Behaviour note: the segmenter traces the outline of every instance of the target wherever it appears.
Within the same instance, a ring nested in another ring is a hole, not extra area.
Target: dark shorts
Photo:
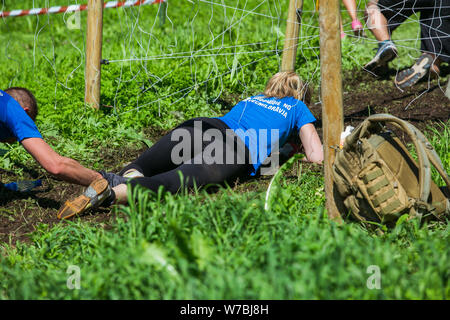
[[[450,0],[378,0],[378,6],[382,13],[386,18],[388,22],[388,29],[391,34],[400,25],[410,19],[414,21],[409,17],[420,12],[421,46],[422,52],[430,52],[435,54],[441,58],[441,60],[450,62]]]

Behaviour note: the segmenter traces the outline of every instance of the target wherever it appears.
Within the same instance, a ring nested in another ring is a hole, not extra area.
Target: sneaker
[[[433,62],[433,57],[429,54],[424,53],[418,58],[416,62],[413,66],[398,73],[395,79],[395,84],[402,89],[413,86],[415,84],[422,78],[427,75]]]
[[[108,184],[107,180],[101,178],[91,183],[82,195],[71,201],[66,201],[57,214],[58,219],[67,219],[72,217],[75,215],[80,214],[86,211],[87,209],[99,207],[103,202],[111,196],[112,191]]]
[[[131,179],[134,178],[144,177],[144,175],[139,171],[135,169],[130,169],[126,171],[122,176],[125,178]]]
[[[364,69],[368,71],[373,71],[382,67],[387,67],[388,62],[392,61],[393,59],[397,57],[397,51],[396,47],[392,41],[388,41],[383,44],[378,50],[374,58],[368,63],[364,66]]]

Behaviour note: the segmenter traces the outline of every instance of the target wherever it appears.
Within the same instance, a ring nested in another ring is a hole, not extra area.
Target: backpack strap
[[[416,128],[412,125],[410,123],[410,126],[414,128],[417,136],[420,142],[424,145],[425,149],[426,152],[429,159],[435,168],[436,168],[440,175],[443,179],[449,192],[450,192],[450,179],[440,159],[435,150],[424,135]]]
[[[414,136],[410,136],[414,143],[417,140],[420,145],[422,145],[427,157],[432,164],[437,170],[440,175],[444,181],[449,192],[450,192],[450,179],[442,163],[440,158],[431,144],[428,140],[423,133],[410,123],[401,119],[388,114],[380,114],[379,116],[391,118],[395,118],[394,124],[401,122],[407,126],[414,134]],[[387,120],[391,123],[392,121]]]

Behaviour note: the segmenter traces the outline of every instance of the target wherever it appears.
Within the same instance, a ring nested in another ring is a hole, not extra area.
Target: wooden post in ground
[[[102,37],[103,15],[103,0],[88,0],[87,36],[86,45],[85,85],[85,102],[93,107],[98,109],[100,105],[101,68],[102,48]]]
[[[296,56],[298,44],[298,39],[300,27],[300,16],[303,4],[303,0],[290,0],[289,7],[285,37],[285,41],[283,51],[281,71],[294,71],[295,69]]]
[[[450,99],[450,76],[449,74],[447,81],[447,85],[445,94],[448,99]]]
[[[341,56],[340,19],[340,9],[339,11],[340,0],[329,0],[320,2],[319,14],[320,36],[321,87],[322,113],[324,155],[324,178],[326,202],[326,207],[329,217],[334,220],[341,221],[341,217],[335,203],[332,172],[332,167],[335,157],[335,146],[339,146],[340,135],[343,130],[343,106],[342,89]]]

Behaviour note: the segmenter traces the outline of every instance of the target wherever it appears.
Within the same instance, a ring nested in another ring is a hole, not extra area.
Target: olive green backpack
[[[350,212],[354,218],[365,223],[381,223],[392,227],[399,217],[407,213],[410,217],[433,218],[444,220],[450,215],[450,204],[448,196],[450,192],[450,180],[436,152],[423,134],[411,124],[403,120],[388,114],[377,114],[369,117],[364,121],[346,137],[343,148],[337,152],[335,161],[333,165],[333,172],[336,204],[343,215]],[[384,127],[387,122],[404,131],[413,142],[418,158],[418,164],[411,156],[402,142]],[[431,170],[430,161],[446,183],[446,188],[440,189],[431,179]]]

